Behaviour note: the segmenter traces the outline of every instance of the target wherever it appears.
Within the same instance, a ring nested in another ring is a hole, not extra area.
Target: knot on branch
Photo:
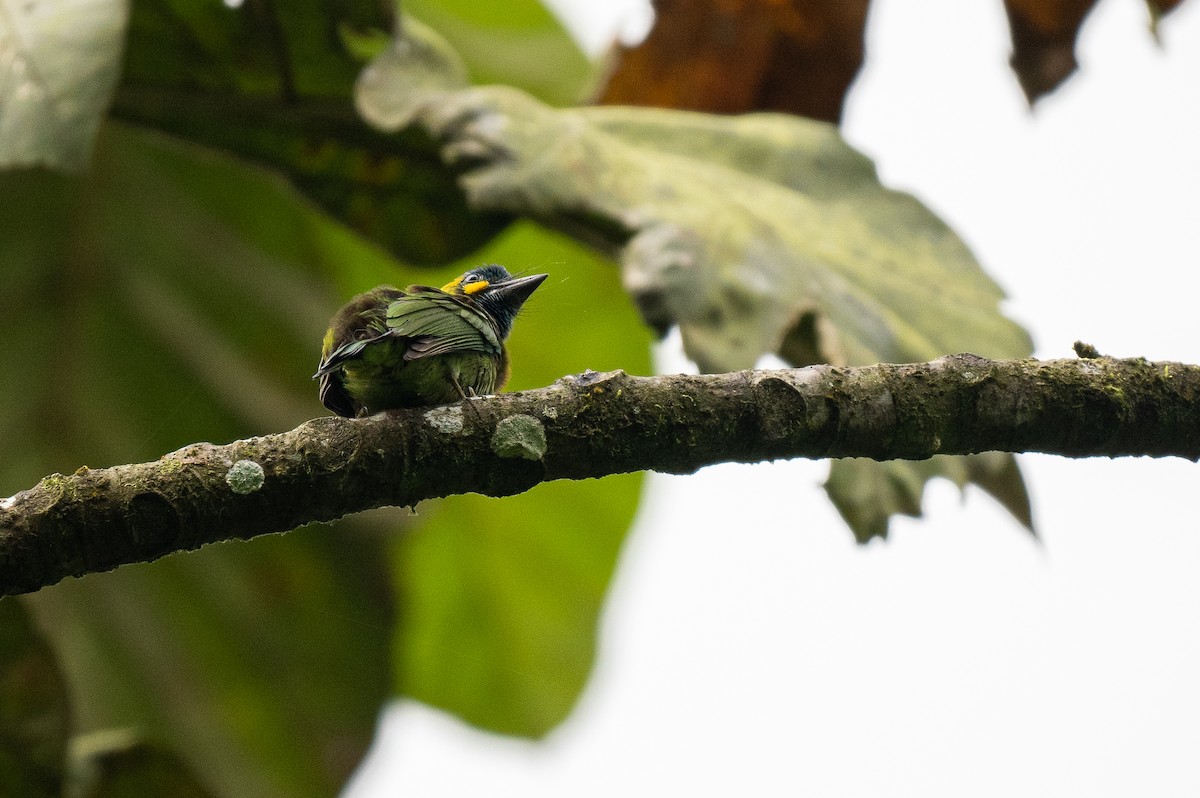
[[[811,366],[798,369],[753,372],[752,384],[759,409],[762,435],[765,441],[781,443],[801,439],[811,441],[824,439],[830,440],[837,425],[838,412],[836,404],[823,395],[822,388],[829,366]]]

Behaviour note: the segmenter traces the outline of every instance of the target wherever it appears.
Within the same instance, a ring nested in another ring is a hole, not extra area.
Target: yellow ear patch
[[[461,275],[445,285],[440,289],[444,292],[449,293],[454,293],[463,280],[466,275]]]
[[[464,284],[462,287],[463,293],[470,295],[481,291],[487,288],[490,284],[486,279]]]

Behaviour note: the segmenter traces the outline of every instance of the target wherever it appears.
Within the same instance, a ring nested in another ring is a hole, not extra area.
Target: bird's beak
[[[489,293],[501,299],[515,309],[520,307],[548,276],[548,274],[537,274],[528,276],[516,278],[493,284],[489,288]]]

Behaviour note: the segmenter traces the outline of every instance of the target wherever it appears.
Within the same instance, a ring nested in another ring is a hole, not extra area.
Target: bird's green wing
[[[473,351],[498,355],[502,347],[494,322],[483,312],[457,297],[440,292],[429,291],[401,297],[389,305],[387,316],[388,335],[408,337],[409,345],[405,355],[406,361],[454,352]]]
[[[387,333],[382,333],[373,337],[348,342],[333,349],[322,358],[314,378],[320,377],[330,373],[347,361],[357,358],[368,345],[387,336]]]
[[[350,417],[356,416],[360,408],[357,401],[346,391],[341,366],[360,357],[369,345],[389,335],[386,319],[386,311],[389,303],[404,293],[391,286],[379,286],[355,297],[336,313],[324,338],[321,358],[314,378],[320,381],[319,398],[327,408],[341,416]]]
[[[405,294],[390,286],[380,286],[355,297],[338,311],[334,317],[323,341],[322,356],[314,379],[333,372],[344,363],[359,357],[369,344],[391,335],[386,320],[386,313],[390,303]]]

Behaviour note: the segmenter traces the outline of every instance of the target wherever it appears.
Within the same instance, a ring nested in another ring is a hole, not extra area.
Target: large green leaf
[[[72,720],[67,685],[56,657],[47,641],[34,629],[21,600],[11,597],[0,599],[0,795],[24,798],[61,798],[64,794],[84,798],[110,798],[169,795],[173,798],[210,798],[176,755],[160,747],[148,745],[127,730],[102,732],[77,737],[68,743]]]
[[[133,4],[123,75],[113,105],[114,116],[171,133],[185,139],[231,152],[278,171],[327,212],[401,256],[421,262],[441,262],[477,248],[507,223],[509,216],[469,212],[451,174],[440,164],[429,139],[418,132],[386,137],[364,125],[354,112],[351,93],[366,54],[385,46],[393,23],[386,4],[363,0],[333,6],[313,0],[299,0],[285,4],[248,2],[235,7],[207,0],[138,1]]]
[[[4,252],[18,269],[5,307],[26,389],[0,399],[14,452],[29,452],[28,461],[9,462],[0,478],[18,487],[45,471],[147,458],[195,439],[221,440],[290,425],[318,408],[308,378],[324,322],[336,304],[319,278],[335,281],[346,295],[379,282],[412,282],[391,261],[317,215],[272,175],[173,139],[112,125],[102,139],[92,174],[80,182],[30,172],[0,176],[0,196],[21,197],[21,212],[1,220]],[[86,730],[125,723],[175,743],[207,788],[220,795],[317,794],[333,790],[361,754],[388,666],[389,607],[375,539],[316,531],[206,551],[70,582],[38,593],[34,601],[69,663]],[[322,6],[300,4],[285,25],[270,19],[270,6],[235,9],[180,0],[135,6],[117,113],[194,141],[212,144],[278,170],[327,210],[401,251],[441,257],[490,237],[504,215],[466,214],[457,188],[424,135],[380,134],[353,118],[350,102],[351,57],[370,39],[371,22],[338,31],[344,52],[299,59],[296,47],[330,42]],[[620,541],[634,510],[640,479],[632,477],[581,487],[572,504],[596,505],[597,525],[569,558],[585,562],[578,593],[564,597],[570,622],[550,625],[544,640],[571,649],[560,678],[542,687],[532,679],[456,704],[472,720],[481,716],[473,701],[514,708],[533,697],[544,709],[509,721],[493,713],[483,722],[536,734],[563,716],[586,678],[599,603]],[[591,318],[598,335],[544,353],[515,334],[516,384],[546,383],[569,370],[617,365],[646,370],[646,341],[615,283],[615,271],[555,236],[525,229],[488,256],[518,270],[551,269],[547,257],[572,265],[575,286],[590,286],[597,294],[559,300],[550,341],[575,317]],[[415,681],[401,662],[396,680],[437,700],[453,689],[460,648],[451,646]],[[411,557],[399,554],[406,607],[432,607],[447,564],[435,561],[432,580],[411,567],[423,556],[418,546]],[[562,514],[562,498],[523,497],[516,529],[533,529]],[[483,522],[438,512],[439,528],[419,539],[457,539]],[[509,605],[528,603],[533,588],[524,576],[484,598]],[[489,652],[501,673],[520,671],[531,659],[499,646]],[[442,618],[459,626],[487,608],[467,604],[463,618]],[[540,313],[532,308],[520,322],[534,332]],[[562,543],[532,536],[532,548]]]
[[[774,353],[793,365],[924,361],[950,352],[971,351],[989,357],[1021,357],[1031,350],[1028,334],[998,311],[1002,293],[955,234],[914,197],[882,186],[870,161],[845,143],[832,125],[783,115],[759,114],[735,118],[641,108],[554,109],[508,87],[475,88],[417,101],[407,115],[397,112],[394,93],[383,84],[359,84],[359,107],[368,119],[386,131],[408,117],[442,141],[446,161],[466,170],[461,182],[474,209],[537,218],[620,255],[624,282],[650,325],[663,332],[678,325],[688,354],[707,372],[752,367],[763,354]],[[939,459],[926,464],[834,465],[829,494],[861,541],[885,533],[891,513],[917,511],[924,482],[934,474],[983,485],[1024,521],[1029,506],[1019,472],[1007,456],[997,455],[976,462]],[[866,484],[905,486],[905,491],[864,489]]]
[[[63,772],[70,725],[70,707],[65,683],[53,653],[46,641],[34,629],[20,600],[9,597],[0,599],[0,795],[27,798],[54,798],[62,794]]]
[[[13,455],[0,463],[0,493],[10,493],[50,471],[149,459],[196,440],[226,440],[290,427],[321,412],[311,379],[321,335],[338,295],[329,282],[347,264],[384,271],[392,261],[313,209],[276,176],[214,153],[153,134],[111,126],[100,136],[92,172],[76,181],[38,172],[0,173],[0,258],[6,265],[7,289],[0,297],[0,323],[18,381],[0,395],[0,448]],[[129,725],[171,745],[216,796],[330,795],[340,787],[371,741],[379,705],[390,693],[389,637],[392,621],[390,580],[382,540],[374,533],[343,525],[228,545],[62,583],[29,598],[58,652],[76,700],[78,725],[85,731]]]
[[[94,137],[117,81],[127,9],[126,0],[60,0],[50,3],[28,2],[24,0],[0,0],[0,167],[41,165],[76,171],[86,166]]]
[[[21,454],[0,464],[0,483],[15,489],[49,470],[104,465],[155,456],[190,442],[274,431],[307,419],[320,410],[308,379],[334,295],[319,274],[336,272],[340,260],[387,263],[387,258],[306,206],[280,179],[213,153],[151,134],[111,126],[102,136],[92,172],[81,182],[38,172],[0,173],[0,190],[7,212],[0,216],[0,253],[6,265],[9,289],[0,296],[5,338],[12,346],[12,365],[21,375],[20,391],[5,391],[1,406],[5,451]]]
[[[709,308],[682,310],[673,296],[688,290],[680,274],[661,279],[660,243],[651,239],[651,252],[628,264],[640,285],[653,285],[642,306],[681,322],[689,352],[712,371],[771,350],[795,367],[824,362],[854,365],[927,360],[946,353],[969,351],[997,358],[1027,356],[1032,349],[1027,332],[997,312],[1002,291],[982,270],[961,240],[914,197],[882,186],[871,161],[846,144],[833,125],[780,115],[753,115],[731,120],[698,114],[660,116],[634,109],[606,108],[586,112],[598,128],[669,157],[678,153],[738,174],[743,186],[726,188],[727,216],[740,217],[740,231],[723,230],[699,246],[710,250],[701,260],[721,287],[708,288]],[[1029,528],[1032,524],[1028,498],[1019,469],[1010,455],[991,453],[964,458],[936,457],[923,463],[834,460],[825,489],[860,542],[886,536],[892,514],[919,515],[926,480],[943,476],[961,487],[978,483]],[[750,342],[752,350],[738,353],[735,347]],[[703,317],[715,313],[718,321],[712,326]],[[767,288],[743,291],[742,284]]]
[[[78,702],[80,728],[85,731],[128,726],[173,744],[207,788],[219,796],[322,796],[334,793],[354,769],[372,739],[377,712],[388,690],[387,638],[391,617],[380,540],[349,529],[312,528],[247,544],[228,544],[64,583],[33,595],[32,603],[55,639]]]
[[[460,53],[469,68],[472,81],[477,84],[504,84],[518,87],[552,105],[574,104],[582,100],[594,76],[594,68],[558,20],[537,0],[508,0],[498,3],[482,3],[477,0],[404,0],[400,4],[405,14],[415,16],[435,29]]]
[[[860,542],[866,542],[876,537],[886,537],[890,516],[897,514],[919,517],[926,480],[936,477],[947,478],[961,489],[974,483],[990,494],[1022,524],[1032,530],[1031,508],[1021,473],[1014,458],[1006,453],[989,452],[965,457],[936,456],[924,461],[876,461],[858,458],[833,460],[825,487],[831,499]]]
[[[640,474],[593,481],[545,484],[523,495],[501,499],[465,495],[418,509],[424,522],[396,542],[394,559],[401,620],[395,640],[396,679],[400,692],[451,711],[486,729],[529,736],[542,736],[564,718],[578,698],[592,665],[599,613],[622,539],[632,520],[641,483]],[[496,241],[478,259],[499,261],[518,271],[546,271],[551,276],[525,307],[510,340],[515,388],[543,385],[564,374],[620,368],[643,374],[649,370],[649,338],[620,287],[612,264],[559,236],[523,223]]]
[[[444,141],[447,158],[468,157],[473,167],[461,181],[477,208],[517,212],[588,232],[622,252],[624,280],[649,323],[660,330],[679,325],[687,352],[707,372],[751,367],[762,354],[774,352],[793,363],[826,362],[854,364],[928,359],[952,351],[973,350],[992,357],[1020,355],[1030,350],[1028,335],[997,310],[1002,293],[951,230],[913,197],[880,185],[870,161],[847,145],[831,125],[783,115],[763,114],[734,118],[643,108],[553,110],[512,89],[497,87],[446,94],[421,109],[423,123]],[[373,97],[360,102],[370,115]]]
[[[417,131],[385,137],[361,122],[352,109],[352,89],[365,57],[385,48],[393,25],[387,4],[359,0],[334,7],[312,0],[287,3],[245,3],[236,8],[203,0],[141,1],[133,5],[123,76],[114,104],[115,116],[226,150],[279,170],[322,208],[400,256],[418,262],[443,262],[477,249],[509,221],[508,214],[473,213],[467,207],[451,173],[438,160],[431,142]],[[485,4],[430,0],[414,9],[458,45],[475,79],[515,81],[549,100],[561,103],[579,96],[591,68],[556,20],[536,0],[518,0],[493,8]]]
[[[46,471],[150,457],[193,440],[222,439],[289,426],[319,409],[310,379],[321,331],[336,303],[319,277],[334,279],[344,296],[384,280],[405,284],[415,277],[302,203],[278,178],[225,157],[154,134],[113,126],[102,137],[93,173],[83,183],[31,172],[0,177],[0,195],[22,196],[21,212],[4,219],[3,254],[16,268],[4,316],[28,390],[0,404],[12,452],[33,451],[22,470],[2,475],[15,488]],[[379,703],[387,692],[390,616],[385,558],[375,537],[318,529],[245,544],[229,544],[61,584],[32,598],[65,658],[85,730],[129,724],[172,743],[216,795],[317,794],[334,790],[365,748]],[[598,610],[620,542],[634,511],[641,479],[634,477],[553,487],[490,506],[475,498],[421,510],[431,524],[398,537],[393,561],[403,604],[394,679],[402,689],[493,728],[538,735],[564,717],[589,671]],[[480,256],[519,271],[549,271],[553,276],[528,306],[511,338],[515,387],[540,385],[584,368],[648,370],[648,337],[617,283],[616,269],[561,236],[521,224]],[[446,604],[445,586],[465,574],[478,575],[481,591]],[[464,660],[486,661],[497,682],[460,682]],[[587,507],[589,522],[567,536],[559,527],[561,518]],[[491,629],[480,618],[516,618]],[[473,537],[491,535],[489,547],[472,545]],[[450,264],[435,283],[465,267]]]
[[[699,245],[709,251],[700,259],[721,287],[707,288],[710,307],[682,309],[675,296],[687,292],[693,276],[671,274],[657,258],[676,244],[651,240],[650,251],[627,263],[637,284],[653,286],[642,304],[651,314],[666,310],[666,323],[680,321],[689,353],[710,370],[722,370],[771,350],[795,367],[824,362],[853,365],[926,360],[963,350],[996,358],[1028,356],[1032,347],[1027,333],[997,311],[1003,292],[982,270],[964,243],[915,197],[883,187],[870,160],[847,145],[833,125],[784,115],[760,114],[731,119],[706,115],[645,112],[639,109],[599,108],[584,111],[598,128],[670,158],[679,154],[735,172],[740,178],[725,185],[726,213],[741,230],[722,229]],[[886,534],[892,514],[919,515],[925,482],[932,477],[946,477],[961,488],[973,482],[990,493],[1023,524],[1032,529],[1029,501],[1019,469],[1010,454],[990,453],[968,457],[935,457],[926,462],[834,460],[825,486],[833,502],[861,543]],[[767,290],[742,290],[758,284]],[[735,351],[748,342],[749,352]]]
[[[388,5],[374,0],[342,0],[334,6],[315,0],[293,0],[289,2],[212,3],[201,0],[133,0],[128,40],[121,84],[245,96],[281,103],[304,98],[346,98],[361,66],[359,56],[342,36],[345,30],[360,36],[373,31],[390,32],[393,20]]]

